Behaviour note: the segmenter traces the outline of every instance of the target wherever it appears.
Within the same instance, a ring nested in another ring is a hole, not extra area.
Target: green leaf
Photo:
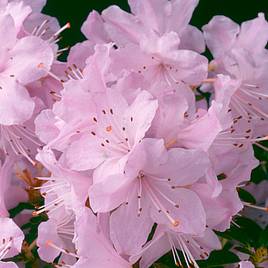
[[[256,200],[252,194],[247,191],[241,188],[238,188],[238,193],[241,200],[248,203],[255,204],[256,204]]]
[[[253,253],[246,247],[235,247],[236,250],[246,254],[250,255]]]
[[[240,217],[238,218],[237,218],[236,222],[240,227],[244,233],[247,233],[247,237],[249,238],[249,244],[253,246],[256,246],[256,243],[259,239],[262,229],[256,222],[248,218],[244,217]]]
[[[262,231],[262,228],[252,220],[244,217],[238,217],[240,218],[236,218],[235,222],[237,226],[233,225],[230,228],[224,232],[216,232],[219,236],[225,238],[229,240],[235,240],[246,246],[250,245],[254,248],[258,242],[260,235]]]
[[[251,174],[251,181],[257,184],[266,179],[266,180],[268,179],[268,175],[265,171],[262,165],[260,165],[254,169]]]
[[[268,224],[265,229],[261,232],[259,240],[259,246],[266,247],[268,247]]]
[[[18,215],[18,214],[24,210],[33,210],[35,209],[33,205],[29,203],[19,203],[16,207],[9,210],[10,217],[13,218]]]
[[[199,266],[202,267],[207,268],[211,267],[216,268],[216,267],[225,266],[226,264],[230,264],[239,262],[240,260],[237,255],[229,251],[221,250],[217,251],[214,251],[212,252],[207,260],[198,261]]]
[[[154,265],[153,263],[153,268],[171,268],[167,266],[167,265],[159,263],[155,263]]]

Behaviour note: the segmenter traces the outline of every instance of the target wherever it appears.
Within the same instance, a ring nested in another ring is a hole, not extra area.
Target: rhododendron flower
[[[254,265],[249,261],[243,261],[239,263],[239,267],[242,268],[254,268]]]
[[[154,117],[157,107],[157,103],[148,92],[144,91],[140,93],[130,106],[123,97],[110,89],[106,94],[98,94],[93,98],[96,105],[95,116],[93,116],[91,122],[92,126],[90,130],[91,135],[85,134],[68,149],[66,157],[70,167],[77,170],[82,170],[93,169],[97,167],[97,175],[94,175],[94,180],[103,180],[107,175],[105,172],[109,173],[114,169],[113,173],[122,172],[128,157],[137,145],[142,140]],[[93,153],[94,157],[90,157]],[[102,175],[98,175],[99,171]]]
[[[215,91],[216,95],[222,96],[226,94],[231,95],[230,103],[230,107],[234,116],[242,116],[255,124],[265,126],[267,117],[267,111],[265,101],[267,97],[266,76],[265,70],[267,65],[267,59],[265,47],[268,40],[268,24],[263,15],[261,12],[257,18],[243,23],[241,27],[228,18],[223,16],[215,16],[207,25],[203,27],[206,40],[209,48],[216,59],[211,63],[211,68],[217,73],[226,74],[236,81],[236,85],[225,89],[224,92]],[[223,42],[214,41],[219,39]],[[264,136],[266,133],[262,133]]]
[[[129,0],[130,13],[115,6],[108,7],[102,12],[91,11],[80,29],[87,39],[69,48],[60,46],[60,34],[72,26],[68,21],[61,27],[57,19],[41,12],[47,0],[0,0],[0,268],[33,267],[50,265],[56,268],[108,268],[135,268],[166,267],[166,263],[174,262],[177,267],[239,267],[243,268],[266,267],[268,258],[267,243],[267,157],[268,125],[267,58],[268,24],[263,13],[239,25],[225,16],[215,16],[200,30],[189,23],[199,0]],[[206,47],[214,58],[208,62]]]
[[[21,250],[22,243],[24,238],[24,234],[23,233],[19,228],[12,220],[13,219],[6,218],[2,218],[1,216],[0,221],[1,232],[0,239],[1,237],[0,252],[0,267],[4,267],[11,268],[17,267],[17,265],[11,262],[6,262],[2,261],[3,259],[12,257],[19,253]]]
[[[178,250],[182,250],[184,260],[187,264],[187,265],[191,264],[195,267],[199,267],[195,260],[198,259],[204,259],[208,257],[211,250],[214,249],[220,249],[221,247],[220,242],[214,232],[207,228],[201,236],[195,236],[187,235],[175,232],[164,226],[159,226],[152,240],[144,247],[140,265],[141,268],[145,267],[149,267],[158,259],[167,252],[171,250],[174,262],[176,266],[180,266],[183,262],[178,254]]]
[[[200,172],[205,172],[208,162],[204,153],[200,151],[178,149],[174,149],[167,151],[162,140],[144,139],[135,149],[129,158],[125,167],[124,172],[112,174],[105,180],[93,184],[89,193],[90,200],[93,211],[98,212],[103,212],[110,211],[124,202],[126,206],[120,206],[117,217],[124,217],[124,215],[130,214],[135,218],[144,215],[140,219],[148,217],[151,211],[153,219],[160,223],[170,225],[186,233],[198,233],[202,232],[205,225],[203,207],[197,195],[183,187],[192,184],[200,178]],[[189,210],[189,202],[193,203],[193,207]],[[112,219],[117,214],[116,212],[112,215]],[[146,220],[150,225],[150,218]],[[199,171],[195,172],[198,165]]]
[[[78,217],[76,224],[76,233],[77,235],[75,241],[77,249],[77,253],[80,258],[78,262],[73,266],[77,268],[81,268],[91,266],[96,266],[102,268],[104,268],[111,265],[115,267],[122,268],[130,268],[131,264],[117,253],[109,240],[109,237],[106,237],[105,232],[105,226],[99,225],[97,220],[93,213],[86,208]],[[90,241],[94,243],[90,245]],[[86,229],[86,236],[84,233]]]

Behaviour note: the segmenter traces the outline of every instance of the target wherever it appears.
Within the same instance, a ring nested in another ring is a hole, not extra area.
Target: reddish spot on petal
[[[112,126],[110,125],[111,126],[107,126],[106,129],[107,132],[111,132],[112,130]]]

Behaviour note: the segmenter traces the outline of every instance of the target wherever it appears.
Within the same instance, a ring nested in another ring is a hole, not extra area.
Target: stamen
[[[146,180],[143,180],[143,183],[149,194],[150,198],[152,202],[155,206],[156,208],[159,212],[163,212],[164,214],[171,223],[173,227],[175,227],[179,226],[180,222],[177,220],[175,220],[163,206],[160,201],[157,197],[149,184]]]
[[[214,78],[208,78],[206,79],[205,79],[201,82],[204,83],[213,83],[218,79]]]
[[[260,138],[254,139],[255,142],[266,141],[268,140],[268,136],[265,136]]]
[[[46,245],[58,250],[59,251],[70,256],[77,258],[79,258],[79,256],[77,254],[73,253],[70,251],[66,249],[61,248],[55,244],[50,240],[47,240],[46,243]]]
[[[167,232],[168,241],[169,241],[172,253],[174,262],[177,267],[181,267],[180,266],[182,267],[182,264],[180,260],[179,254],[178,254],[176,246],[175,246],[173,241],[169,234]]]
[[[53,35],[55,38],[57,36],[65,30],[71,28],[71,25],[69,21],[68,23],[67,23],[55,33]]]
[[[38,68],[45,70],[47,73],[49,75],[56,80],[62,83],[64,81],[62,80],[58,77],[58,76],[54,74],[49,70],[48,70],[44,64],[45,63],[40,63],[37,65],[37,69]]]
[[[33,31],[32,30],[32,35],[37,36],[41,36],[45,30],[45,32],[49,29],[47,28],[44,29],[44,26],[46,26],[46,24],[50,21],[46,19],[46,20],[43,21],[41,25],[35,27]]]
[[[252,143],[265,151],[267,151],[268,153],[268,148],[257,142]]]
[[[237,224],[234,220],[231,220],[231,223],[235,226],[240,229],[241,227],[241,226]]]
[[[260,210],[267,212],[268,212],[268,207],[264,207],[255,205],[245,202],[242,203],[245,205],[245,206]]]
[[[187,246],[184,242],[182,237],[179,235],[176,236],[176,237],[181,247],[183,253],[185,250],[184,258],[186,254],[186,258],[185,259],[188,264],[188,261],[189,261],[195,268],[199,268],[199,266],[196,262],[190,251]],[[189,260],[187,261],[187,258]]]
[[[0,127],[0,131],[3,145],[5,153],[8,155],[6,145],[6,143],[8,143],[15,154],[18,155],[24,156],[33,166],[37,163],[31,158],[30,154],[30,150],[23,141],[23,137],[24,138],[29,141],[38,146],[42,145],[38,140],[34,133],[29,130],[25,127],[17,126],[16,125],[10,126],[5,126],[1,125]]]
[[[72,79],[77,80],[83,79],[83,75],[81,70],[74,64],[71,65],[73,66],[69,66],[65,72],[66,75],[68,79]]]

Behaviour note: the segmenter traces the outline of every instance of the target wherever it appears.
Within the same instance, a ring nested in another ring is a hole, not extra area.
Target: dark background
[[[80,41],[84,40],[84,38],[80,31],[81,26],[83,22],[87,17],[90,11],[94,9],[100,12],[107,7],[114,4],[120,6],[122,9],[129,10],[127,0],[48,0],[45,8],[43,12],[57,18],[62,26],[67,22],[71,22],[71,28],[63,33],[63,39],[60,44],[62,47],[67,46],[71,46]],[[258,12],[262,12],[266,14],[266,19],[268,19],[268,0],[200,0],[199,4],[194,13],[191,23],[192,24],[200,28],[205,24],[215,15],[224,15],[229,17],[235,21],[240,22],[251,19],[257,16]]]

